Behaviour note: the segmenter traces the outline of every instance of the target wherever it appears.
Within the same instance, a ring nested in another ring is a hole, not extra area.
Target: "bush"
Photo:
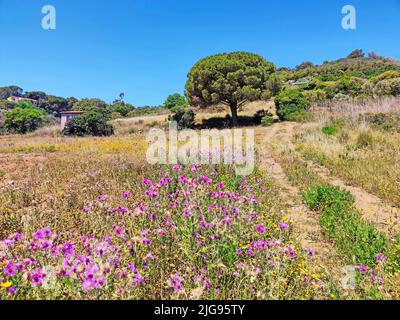
[[[330,136],[337,134],[339,132],[339,128],[338,126],[333,124],[334,125],[328,125],[322,128],[322,131],[325,135]]]
[[[2,99],[0,99],[0,109],[6,110],[10,110],[13,109],[16,105],[16,103],[6,100]]]
[[[173,115],[168,117],[169,121],[176,121],[178,126],[179,130],[188,128],[192,128],[194,126],[195,118],[195,113],[189,108],[179,107],[177,107],[172,109]]]
[[[392,91],[392,87],[390,82],[387,80],[382,80],[375,85],[374,90],[374,95],[379,96],[387,96],[391,95]]]
[[[308,90],[303,93],[306,99],[311,102],[317,102],[325,100],[327,97],[326,93],[323,90],[319,89],[315,89],[313,90]]]
[[[7,132],[14,133],[24,134],[35,130],[42,124],[44,115],[47,114],[42,110],[34,106],[28,102],[19,102],[13,110],[7,111],[4,115],[4,127]]]
[[[179,94],[180,93],[177,93],[169,95],[163,105],[163,107],[171,110],[178,107],[184,107],[188,105],[188,102],[185,97]]]
[[[264,126],[271,126],[274,122],[274,118],[273,120],[272,116],[266,116],[262,118],[261,123]]]
[[[341,204],[347,207],[349,207],[353,205],[355,201],[354,198],[350,192],[344,191],[336,187],[328,185],[319,185],[314,188],[305,194],[304,198],[308,206],[313,210],[323,210],[336,204]]]
[[[103,114],[99,112],[94,111],[90,111],[80,116],[74,118],[69,122],[67,124],[63,132],[64,134],[69,135],[83,136],[87,135],[98,136],[108,136],[113,134],[113,128],[108,122],[109,119]]]
[[[272,117],[272,115],[269,111],[265,110],[262,109],[257,111],[254,116],[254,123],[257,124],[261,124],[264,117]]]
[[[281,120],[291,120],[291,114],[295,113],[303,115],[302,113],[310,106],[310,102],[304,97],[303,93],[297,90],[293,89],[288,89],[281,92],[275,99],[275,103],[277,111],[277,114]]]
[[[109,111],[111,114],[116,113],[120,114],[122,118],[123,117],[127,117],[127,116],[130,112],[134,110],[134,108],[132,105],[122,102],[117,102],[110,106]]]
[[[117,112],[113,112],[110,114],[110,118],[113,120],[119,119],[124,117],[121,113]]]
[[[286,121],[301,122],[305,122],[310,121],[311,118],[312,120],[312,116],[311,113],[309,113],[302,109],[301,109],[287,115]]]

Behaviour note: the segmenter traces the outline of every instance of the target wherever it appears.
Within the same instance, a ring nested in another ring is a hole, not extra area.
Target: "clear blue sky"
[[[260,54],[277,65],[292,67],[306,60],[317,63],[342,57],[358,47],[400,60],[400,0],[322,0],[245,0],[111,0],[0,0],[0,86],[16,84],[28,91],[41,90],[53,95],[82,97],[98,97],[110,102],[121,92],[125,92],[127,101],[137,106],[161,104],[168,94],[176,92],[183,93],[187,72],[198,59],[216,53],[243,50]],[[41,7],[47,4],[54,5],[57,11],[57,30],[44,31],[41,27]],[[357,30],[342,30],[341,25],[341,7],[347,4],[353,4],[357,10]]]

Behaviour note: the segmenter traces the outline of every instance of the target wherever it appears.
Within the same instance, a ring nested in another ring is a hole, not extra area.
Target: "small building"
[[[286,82],[286,85],[291,87],[296,86],[306,85],[309,84],[310,81],[309,80],[305,80],[299,81],[290,80]]]
[[[31,99],[22,97],[14,96],[10,96],[10,97],[6,99],[11,102],[18,103],[22,101],[30,102],[31,103],[36,106],[38,105],[38,101],[34,99]]]
[[[61,130],[63,130],[68,122],[72,119],[85,113],[85,111],[67,111],[59,113],[61,114]]]

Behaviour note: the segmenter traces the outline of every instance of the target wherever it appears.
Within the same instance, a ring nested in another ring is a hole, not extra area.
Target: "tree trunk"
[[[231,112],[232,118],[232,126],[235,127],[238,125],[238,121],[237,108],[237,103],[233,102],[230,105]]]

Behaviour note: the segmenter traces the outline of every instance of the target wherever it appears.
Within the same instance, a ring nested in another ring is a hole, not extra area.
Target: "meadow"
[[[373,109],[383,107],[369,104],[350,117],[339,107],[313,110],[311,123],[281,122],[268,127],[256,127],[257,169],[248,177],[237,176],[232,165],[148,165],[145,158],[147,145],[143,128],[128,135],[123,125],[120,133],[110,137],[64,137],[51,130],[27,135],[0,136],[0,299],[388,299],[399,298],[400,247],[396,229],[382,228],[364,215],[352,193],[331,184],[329,178],[322,176],[310,163],[326,168],[332,174],[379,197],[386,205],[398,206],[399,159],[397,121],[397,100],[384,100],[387,110],[377,113]],[[354,286],[344,287],[345,266],[354,266]],[[198,117],[224,117],[220,109]],[[131,118],[131,122],[143,120],[144,124],[152,120]]]
[[[272,123],[265,127],[255,125],[257,164],[253,174],[247,177],[237,176],[233,165],[151,165],[146,162],[146,132],[153,127],[166,128],[167,115],[154,115],[114,120],[115,135],[107,137],[69,137],[61,135],[56,127],[42,128],[30,134],[0,136],[0,299],[331,299],[400,299],[400,250],[398,220],[400,170],[399,165],[400,120],[397,97],[361,102],[338,102],[327,105],[314,105],[303,122],[284,122]],[[217,107],[196,115],[198,127],[226,119],[227,109]],[[260,108],[274,113],[272,101],[251,103],[239,112],[239,118],[252,118]]]
[[[311,250],[302,247],[292,237],[276,188],[269,178],[258,172],[247,178],[236,177],[232,167],[193,165],[189,166],[153,167],[146,164],[144,156],[146,144],[140,136],[100,138],[65,138],[27,139],[16,137],[1,139],[1,164],[0,227],[1,246],[0,257],[2,272],[0,298],[5,299],[175,299],[180,298],[247,299],[302,299],[329,297],[324,277],[313,263]]]

